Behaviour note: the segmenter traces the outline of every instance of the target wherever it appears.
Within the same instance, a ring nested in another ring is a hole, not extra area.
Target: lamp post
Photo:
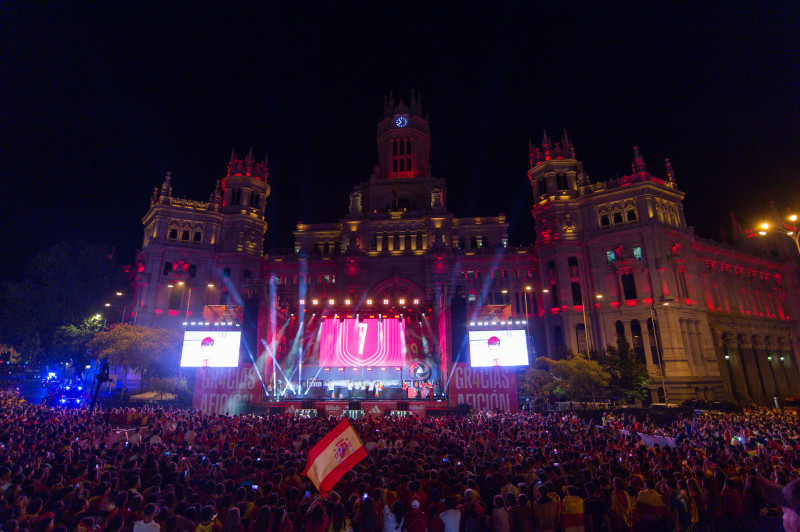
[[[525,318],[526,345],[527,351],[528,349],[529,365],[531,361],[530,357],[529,320],[529,315],[528,298],[533,286],[527,285],[529,286],[525,286],[525,291],[523,294],[523,298]]]
[[[656,353],[659,361],[659,367],[661,376],[662,390],[663,391],[665,404],[669,405],[667,391],[665,384],[665,376],[663,356],[660,347],[661,342],[660,331],[654,310],[655,302],[650,305],[651,320],[653,325],[653,333],[655,336]],[[662,303],[662,306],[668,306],[670,302],[675,300],[669,300]]]

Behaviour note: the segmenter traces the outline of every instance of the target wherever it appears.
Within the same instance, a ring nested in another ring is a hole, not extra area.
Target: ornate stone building
[[[137,324],[177,326],[217,304],[236,308],[257,301],[259,345],[275,345],[275,355],[283,362],[299,349],[292,338],[304,333],[294,318],[328,313],[335,316],[381,314],[428,319],[435,351],[445,375],[461,348],[469,324],[485,319],[511,319],[528,329],[533,356],[596,351],[624,336],[653,376],[652,399],[676,403],[688,398],[767,403],[774,397],[797,393],[798,374],[797,297],[799,293],[794,261],[699,239],[685,222],[681,193],[668,160],[663,179],[649,173],[636,147],[630,176],[591,182],[566,133],[558,143],[544,136],[541,146],[531,146],[528,176],[533,189],[536,245],[522,249],[509,246],[505,216],[458,218],[448,211],[446,181],[433,175],[430,163],[431,134],[419,97],[412,92],[408,103],[387,97],[377,131],[378,162],[369,179],[356,185],[342,203],[343,218],[327,224],[297,223],[292,250],[263,253],[264,206],[269,193],[266,162],[255,164],[251,153],[242,162],[233,153],[225,177],[217,184],[208,203],[173,199],[169,174],[144,217],[145,234],[138,261]]]

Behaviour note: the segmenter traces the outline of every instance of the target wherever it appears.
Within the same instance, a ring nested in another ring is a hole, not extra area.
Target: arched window
[[[554,326],[554,342],[556,350],[559,351],[563,350],[564,346],[564,341],[563,332],[561,326]]]
[[[557,179],[557,185],[559,190],[568,190],[568,184],[567,175],[564,173],[559,173],[556,175]]]
[[[573,304],[574,306],[582,305],[582,297],[580,283],[578,282],[572,282],[571,284]]]
[[[628,222],[632,222],[637,220],[636,210],[631,208],[627,210],[627,220]]]
[[[384,232],[382,236],[382,250],[386,252],[389,248],[389,242],[388,233]]]
[[[417,232],[416,239],[416,249],[422,249],[423,247],[423,239],[422,232]]]
[[[602,214],[600,218],[600,223],[601,227],[609,227],[610,225],[610,219],[608,214]]]
[[[648,317],[647,321],[647,325],[649,340],[650,350],[651,354],[651,358],[653,365],[660,365],[660,360],[659,351],[660,339],[655,329],[653,319]]]
[[[613,221],[615,225],[618,224],[623,224],[623,220],[622,213],[618,211],[613,213]]]
[[[178,236],[178,229],[176,228],[171,228],[169,232],[169,234],[168,238],[171,240],[177,240]]]
[[[633,300],[637,299],[637,295],[634,277],[634,273],[626,273],[621,275],[621,279],[623,288],[624,295],[624,299],[629,300]]]
[[[399,250],[400,248],[400,235],[399,231],[394,233],[393,244],[393,250]]]
[[[405,242],[404,249],[406,250],[410,250],[412,246],[412,240],[411,235],[409,231],[406,231],[405,236]]]
[[[633,319],[630,324],[632,339],[632,348],[637,358],[641,363],[646,364],[644,341],[642,335],[642,330],[639,320]]]
[[[187,241],[187,243],[190,239],[190,231],[188,230],[183,230],[181,236],[181,240],[183,241]]]
[[[200,231],[195,231],[193,237],[193,242],[198,244],[201,243],[202,243],[202,232]]]
[[[376,251],[378,247],[378,234],[376,233],[372,233],[371,238],[370,244],[370,248],[372,251]]]
[[[560,306],[560,302],[558,294],[557,285],[553,283],[550,288],[551,308],[556,308]]]
[[[579,354],[580,353],[587,353],[586,334],[585,327],[583,323],[581,323],[576,325],[576,341]]]
[[[180,284],[176,284],[169,288],[170,291],[169,296],[168,309],[173,310],[180,310],[183,296],[183,291],[184,285]]]
[[[470,239],[470,249],[476,249],[477,247],[477,237],[475,236],[471,236]]]
[[[622,321],[616,321],[615,326],[615,330],[617,338],[625,338],[625,330],[624,325]]]

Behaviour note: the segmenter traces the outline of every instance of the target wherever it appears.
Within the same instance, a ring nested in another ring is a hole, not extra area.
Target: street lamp
[[[791,225],[787,223],[774,223],[764,222],[760,224],[758,234],[765,237],[770,232],[776,234],[784,235],[790,238],[793,242],[799,254],[800,252],[800,233],[797,226]],[[795,222],[798,220],[798,216],[794,214],[788,216],[788,221]]]
[[[667,391],[665,384],[665,374],[663,358],[660,348],[661,341],[660,334],[654,309],[655,302],[653,301],[650,306],[651,321],[653,325],[653,333],[655,336],[656,353],[659,361],[659,367],[661,376],[662,390],[663,391],[665,404],[669,406]],[[662,303],[662,306],[668,306],[670,302],[675,301],[673,298]]]

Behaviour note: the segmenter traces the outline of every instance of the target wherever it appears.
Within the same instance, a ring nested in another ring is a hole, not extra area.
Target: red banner
[[[479,367],[473,368],[465,363],[458,363],[454,369],[448,390],[450,405],[454,407],[460,404],[469,404],[474,410],[485,410],[507,412],[514,412],[518,410],[516,371],[514,367]]]
[[[245,406],[258,403],[262,387],[256,371],[251,364],[230,368],[201,367],[197,369],[192,406],[209,414],[240,413]]]

